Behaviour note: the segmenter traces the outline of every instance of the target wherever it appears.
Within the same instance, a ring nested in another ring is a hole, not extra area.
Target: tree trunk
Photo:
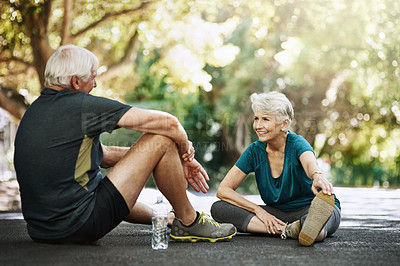
[[[71,33],[72,21],[73,5],[73,1],[71,0],[64,0],[64,14],[62,27],[61,32],[62,38],[62,42],[61,44],[63,45],[71,43]]]
[[[6,110],[7,111],[16,118],[16,119],[21,120],[25,112],[29,105],[28,105],[23,96],[18,93],[13,89],[0,86],[0,107]]]
[[[10,4],[16,9],[20,9],[20,12],[24,14],[25,25],[25,35],[29,37],[33,55],[33,64],[36,70],[41,86],[44,86],[44,78],[45,67],[48,59],[54,51],[49,45],[48,34],[48,24],[51,13],[51,0],[45,0],[40,6],[28,4],[24,2],[20,4]],[[112,12],[107,14],[98,21],[90,25],[76,35],[72,35],[71,31],[73,7],[73,0],[64,0],[64,7],[63,30],[61,28],[62,44],[70,43],[74,43],[77,38],[96,26],[124,14],[144,13],[151,2],[144,1],[136,8],[124,10],[120,12]],[[10,88],[1,88],[0,93],[0,107],[8,111],[17,119],[21,119],[28,106],[23,96],[16,91]],[[109,67],[107,71],[98,77],[99,81],[110,79],[118,75],[122,69],[134,65],[139,43],[137,30],[127,45],[125,55],[120,61]]]
[[[25,34],[30,37],[32,50],[33,50],[34,62],[41,85],[42,87],[44,83],[44,76],[45,66],[48,59],[53,52],[53,51],[49,45],[48,38],[47,30],[48,22],[51,10],[51,1],[45,1],[41,7],[41,12],[38,12],[34,9],[27,13],[25,18],[26,20],[26,25],[27,29]]]

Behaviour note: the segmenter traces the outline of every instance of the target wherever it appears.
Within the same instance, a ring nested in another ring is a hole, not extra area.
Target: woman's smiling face
[[[274,115],[264,114],[260,112],[255,112],[254,115],[253,128],[257,134],[257,137],[258,135],[260,141],[265,142],[269,140],[273,139],[281,134],[281,131],[283,127],[283,124],[279,122],[276,118],[276,115]]]

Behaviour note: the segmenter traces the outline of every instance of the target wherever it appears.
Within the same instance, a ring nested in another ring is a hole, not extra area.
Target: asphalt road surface
[[[351,188],[337,188],[336,193],[342,204],[342,221],[341,226],[335,234],[321,243],[317,243],[309,247],[303,247],[295,240],[282,240],[278,237],[273,237],[261,235],[239,234],[231,240],[214,243],[207,242],[187,243],[170,241],[168,250],[160,251],[151,250],[151,227],[146,225],[134,225],[123,222],[109,234],[95,244],[89,245],[63,245],[41,244],[31,241],[26,231],[26,224],[19,212],[0,212],[0,265],[376,265],[400,265],[400,190],[395,190]],[[190,198],[196,208],[202,211],[207,211],[211,202],[216,198],[211,196],[203,197],[192,194]],[[146,191],[142,197],[142,201],[146,202],[156,198],[154,191]],[[258,201],[259,197],[249,196],[253,201]]]

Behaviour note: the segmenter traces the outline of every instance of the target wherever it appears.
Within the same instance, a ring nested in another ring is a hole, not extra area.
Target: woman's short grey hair
[[[71,84],[71,78],[75,75],[81,79],[86,82],[94,71],[98,68],[99,63],[97,57],[93,53],[88,50],[84,48],[69,44],[60,47],[52,54],[47,62],[45,70],[45,80],[44,84],[46,87],[51,86],[59,86],[69,88]]]
[[[289,121],[289,125],[293,121],[294,115],[292,104],[284,94],[274,91],[270,92],[260,94],[254,93],[249,97],[252,103],[251,107],[254,113],[259,112],[264,114],[275,115],[278,121],[282,122],[286,119],[290,120]]]

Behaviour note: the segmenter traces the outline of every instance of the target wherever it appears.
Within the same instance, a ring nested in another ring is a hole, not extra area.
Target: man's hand
[[[186,161],[190,161],[194,160],[195,152],[195,150],[191,141],[188,141],[189,145],[189,146],[187,150],[182,156],[182,160]]]
[[[209,188],[207,181],[209,181],[209,177],[204,169],[197,160],[193,158],[192,160],[182,161],[183,171],[184,169],[184,175],[189,185],[191,185],[195,191],[200,192],[206,193]]]

